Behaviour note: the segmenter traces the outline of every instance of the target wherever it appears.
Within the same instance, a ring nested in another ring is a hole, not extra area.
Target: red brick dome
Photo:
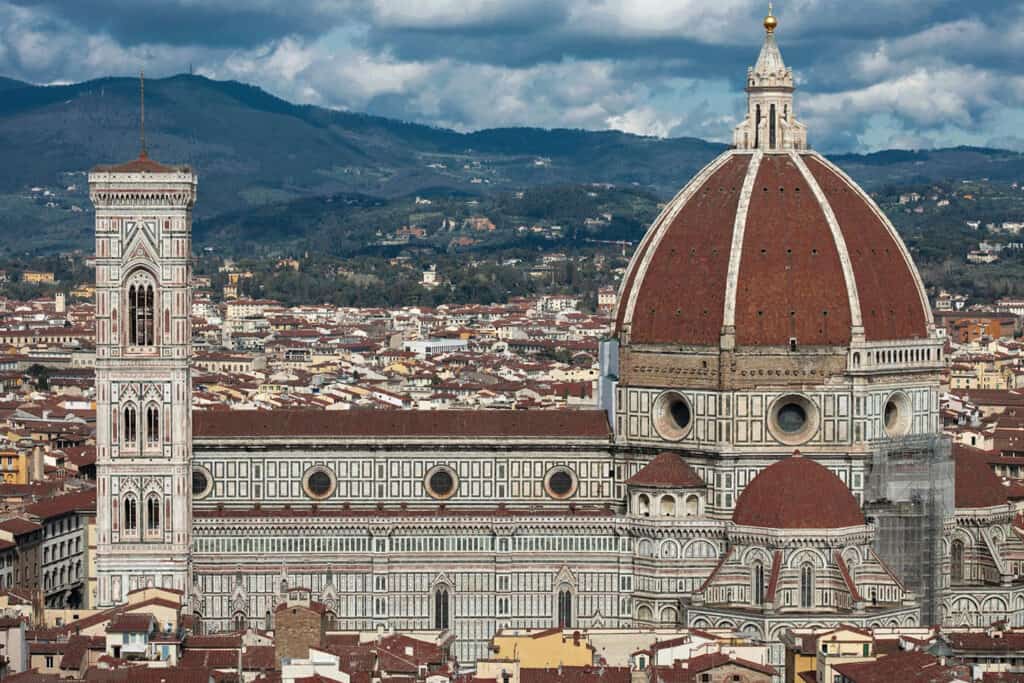
[[[616,319],[616,330],[623,343],[682,346],[718,346],[723,333],[734,332],[736,347],[785,346],[795,337],[801,346],[845,346],[860,333],[867,342],[926,339],[931,321],[927,296],[907,250],[889,221],[869,196],[835,166],[815,152],[762,153],[751,149],[726,152],[707,167],[668,205],[641,242],[623,280]]]
[[[732,520],[739,525],[777,529],[833,529],[865,525],[865,520],[859,504],[845,484],[827,468],[808,458],[795,455],[777,462],[760,472],[746,487],[737,501]]]

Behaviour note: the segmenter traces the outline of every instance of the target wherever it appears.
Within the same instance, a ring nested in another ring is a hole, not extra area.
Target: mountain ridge
[[[198,220],[308,198],[352,193],[390,199],[421,194],[484,195],[541,186],[604,184],[641,189],[664,199],[671,197],[700,169],[728,146],[693,138],[652,138],[622,132],[508,127],[464,132],[366,114],[292,103],[250,84],[183,74],[146,81],[147,148],[161,162],[189,164],[199,172],[201,188],[196,213]],[[28,221],[38,222],[40,240],[52,246],[82,244],[90,230],[87,191],[81,173],[99,164],[116,163],[136,157],[139,149],[139,84],[136,78],[108,77],[73,84],[40,86],[0,77],[0,146],[8,163],[0,165],[0,236],[10,236]],[[1024,178],[1024,155],[1010,151],[963,147],[939,150],[888,150],[865,155],[839,155],[831,157],[868,189],[894,185],[914,185],[975,174],[995,178]],[[25,204],[26,192],[36,186],[54,190],[46,203]],[[65,209],[69,215],[57,215],[48,204]]]

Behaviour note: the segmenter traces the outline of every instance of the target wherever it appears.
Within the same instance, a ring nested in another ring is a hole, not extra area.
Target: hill
[[[267,217],[259,239],[272,243],[305,233],[318,204],[329,214],[338,208],[325,199],[335,196],[356,196],[387,201],[414,196],[487,196],[530,187],[607,184],[640,190],[665,200],[725,146],[696,139],[653,139],[612,131],[550,130],[510,128],[463,133],[361,114],[293,104],[246,84],[182,75],[146,82],[147,141],[151,156],[163,162],[191,164],[201,176],[197,220],[210,222],[222,217],[238,225],[249,212]],[[6,163],[0,166],[0,235],[6,252],[41,252],[89,246],[91,223],[84,172],[96,164],[128,160],[138,153],[138,82],[131,78],[106,78],[72,85],[36,86],[0,78],[0,142]],[[865,156],[849,155],[836,159],[856,178],[870,188],[977,177],[1004,179],[1024,177],[1024,156],[998,150],[964,148],[921,152],[887,152]]]

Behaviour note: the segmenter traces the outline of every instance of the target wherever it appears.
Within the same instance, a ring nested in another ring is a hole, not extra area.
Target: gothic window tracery
[[[153,447],[159,445],[159,433],[160,429],[159,408],[154,404],[150,404],[146,409],[146,443],[147,447]]]
[[[153,278],[144,271],[138,271],[131,277],[127,291],[128,307],[128,345],[135,347],[150,347],[155,345],[155,286]]]
[[[450,626],[450,599],[449,592],[447,587],[442,586],[436,589],[434,595],[434,628],[439,630],[448,629]]]
[[[123,409],[123,417],[122,432],[124,443],[128,445],[136,443],[137,439],[137,413],[134,405],[126,405]]]
[[[160,502],[158,497],[154,494],[148,497],[146,501],[146,528],[148,533],[158,532],[160,528]]]
[[[814,606],[814,573],[813,566],[809,563],[804,563],[800,569],[800,608],[810,608]]]
[[[951,558],[950,577],[952,584],[961,583],[964,579],[964,545],[963,541],[959,539],[954,539],[951,545]]]
[[[561,628],[571,628],[573,625],[573,596],[571,590],[563,587],[558,592],[558,626]]]
[[[123,510],[123,525],[126,533],[133,533],[137,531],[138,514],[137,513],[137,499],[130,495],[125,498]]]
[[[753,566],[753,601],[754,605],[760,605],[764,604],[765,594],[764,564],[760,561],[756,561]]]

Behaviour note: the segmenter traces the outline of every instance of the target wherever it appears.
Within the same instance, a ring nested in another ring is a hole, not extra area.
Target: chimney
[[[45,471],[44,464],[44,459],[42,446],[35,445],[32,451],[29,476],[29,481],[43,481]]]

